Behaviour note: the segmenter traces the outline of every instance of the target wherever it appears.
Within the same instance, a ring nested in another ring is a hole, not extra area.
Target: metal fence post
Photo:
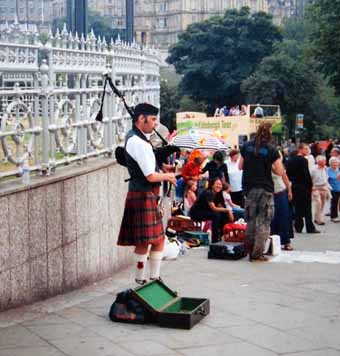
[[[41,100],[42,116],[42,143],[43,141],[42,150],[42,159],[41,170],[44,175],[49,174],[49,114],[49,102],[48,93],[49,77],[48,72],[49,74],[49,68],[45,59],[40,67],[41,77],[41,92],[40,96]]]

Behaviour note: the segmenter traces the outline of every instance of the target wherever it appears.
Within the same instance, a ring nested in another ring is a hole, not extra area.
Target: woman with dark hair
[[[227,165],[224,163],[225,155],[223,151],[216,151],[213,156],[213,160],[212,160],[206,164],[202,170],[202,174],[208,171],[209,175],[209,180],[211,180],[217,178],[221,179],[223,183],[229,183],[229,178]]]
[[[209,187],[202,192],[197,199],[194,204],[191,208],[189,213],[192,220],[195,221],[212,221],[212,242],[219,242],[221,235],[223,226],[228,222],[228,209],[224,205],[222,193],[222,182],[220,178],[215,178],[209,182]]]

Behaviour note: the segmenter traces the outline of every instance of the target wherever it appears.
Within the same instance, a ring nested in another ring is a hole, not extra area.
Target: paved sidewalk
[[[301,356],[331,356],[340,355],[340,265],[313,263],[251,263],[246,260],[236,261],[206,260],[207,249],[191,250],[176,261],[168,261],[163,264],[163,280],[182,296],[209,297],[211,304],[211,314],[190,331],[162,328],[150,325],[144,326],[113,323],[107,317],[109,308],[117,292],[131,286],[132,269],[124,270],[113,278],[84,289],[28,306],[5,312],[0,314],[0,356],[138,356],[147,355],[244,356],[271,356],[278,355]],[[297,234],[293,244],[296,249],[308,251],[340,251],[340,224],[328,223],[320,235]]]

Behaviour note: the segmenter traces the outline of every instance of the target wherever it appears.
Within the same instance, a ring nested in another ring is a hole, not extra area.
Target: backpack
[[[146,323],[152,320],[150,313],[138,302],[132,297],[132,289],[127,289],[119,293],[118,292],[116,299],[112,305],[109,312],[109,317],[111,321],[118,322],[122,322],[140,324]]]

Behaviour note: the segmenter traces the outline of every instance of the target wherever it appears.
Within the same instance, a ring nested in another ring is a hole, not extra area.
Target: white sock
[[[156,279],[160,277],[160,271],[161,263],[163,255],[163,252],[157,251],[151,251],[150,254],[150,279]]]
[[[142,255],[140,254],[136,254],[135,252],[135,276],[136,280],[144,280],[145,278],[145,270],[147,259],[147,254]]]

